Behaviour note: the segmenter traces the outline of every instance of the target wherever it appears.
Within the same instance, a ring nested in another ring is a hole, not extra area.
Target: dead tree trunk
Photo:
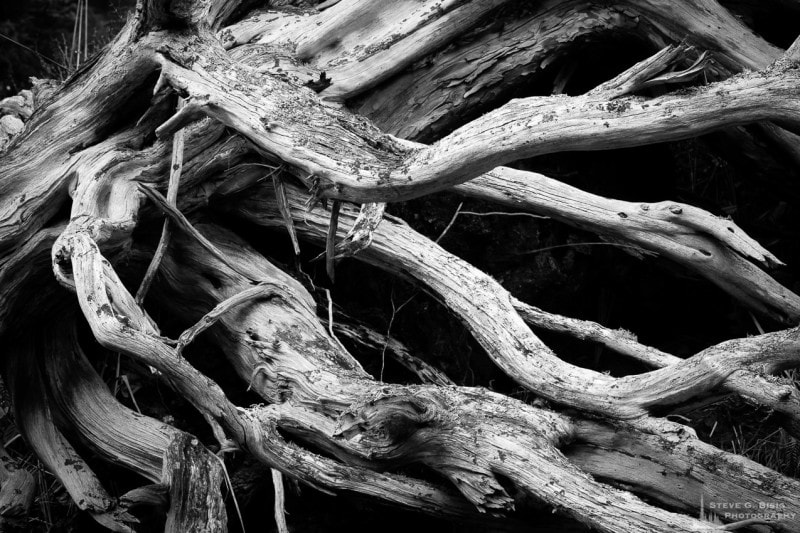
[[[622,2],[396,1],[343,0],[246,12],[251,2],[211,0],[141,0],[126,26],[107,48],[56,88],[36,86],[25,109],[2,108],[26,121],[24,131],[2,130],[10,142],[0,154],[0,332],[4,338],[3,371],[21,436],[81,509],[114,531],[136,531],[146,513],[159,515],[169,531],[227,531],[224,452],[240,451],[291,478],[328,492],[352,492],[429,514],[478,521],[510,521],[521,494],[597,530],[613,532],[716,531],[756,525],[800,532],[800,481],[702,441],[692,429],[665,416],[686,406],[737,395],[781,415],[786,432],[800,439],[800,390],[776,373],[800,364],[800,297],[768,274],[782,262],[733,222],[686,203],[621,201],[591,194],[543,175],[502,165],[547,154],[614,149],[690,138],[721,129],[733,143],[764,142],[800,162],[800,40],[785,51],[765,41],[714,0]],[[664,258],[704,277],[751,311],[791,328],[722,342],[685,359],[642,344],[626,332],[544,311],[511,295],[500,282],[384,211],[387,203],[398,202],[447,191],[558,220],[657,260]],[[419,286],[459,321],[493,362],[536,400],[528,403],[484,388],[465,387],[413,351],[361,324],[342,324],[331,303],[320,315],[310,289],[267,258],[251,242],[271,232],[289,233],[293,249],[320,248],[331,282],[340,257],[353,257]],[[567,63],[551,84],[553,95],[509,99],[522,84],[547,79],[547,66],[610,35],[636,38],[650,55],[581,95],[560,95],[573,71]],[[102,354],[120,354],[142,371],[138,379],[161,382],[186,401],[208,424],[197,431],[126,407],[110,392],[98,369]],[[598,343],[654,369],[618,377],[570,363],[540,340],[532,328],[549,330]],[[419,385],[386,383],[369,375],[335,336],[335,331],[393,355],[422,379]],[[30,508],[33,483],[4,453],[0,475],[0,521],[18,517]],[[142,486],[116,494],[87,461],[87,452],[134,472]],[[771,511],[723,525],[702,519],[702,502],[728,502]],[[221,354],[236,377],[233,385],[205,369],[201,354]],[[260,397],[247,407],[244,388]]]

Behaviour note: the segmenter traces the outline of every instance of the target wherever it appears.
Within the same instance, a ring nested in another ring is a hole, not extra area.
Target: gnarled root
[[[244,381],[271,404],[266,410],[276,415],[278,427],[350,463],[385,468],[409,462],[420,462],[449,478],[473,504],[487,511],[507,509],[512,502],[494,477],[499,474],[539,498],[602,529],[661,531],[676,527],[692,531],[713,530],[710,525],[653,510],[629,494],[599,485],[574,467],[557,449],[572,438],[572,420],[489,392],[466,388],[406,387],[374,383],[329,335],[314,315],[313,303],[299,284],[275,268],[228,233],[211,226],[203,226],[204,234],[249,272],[262,272],[260,277],[285,286],[286,294],[230,309],[209,332]],[[199,318],[203,309],[248,289],[247,279],[228,270],[223,276],[220,262],[204,253],[196,243],[182,239],[164,261],[167,276],[157,293],[165,296],[161,303],[184,315]],[[634,515],[643,517],[620,525],[618,515],[605,513],[597,503],[642,510]],[[217,273],[214,280],[207,280],[210,272]],[[189,285],[202,290],[187,291]]]

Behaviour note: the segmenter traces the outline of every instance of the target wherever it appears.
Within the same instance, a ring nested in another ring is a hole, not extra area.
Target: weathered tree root
[[[649,495],[674,508],[696,513],[701,502],[750,502],[750,507],[758,507],[761,501],[775,509],[793,509],[787,513],[786,520],[775,526],[780,531],[795,531],[799,527],[797,515],[790,517],[794,512],[798,480],[776,475],[771,470],[737,455],[720,453],[718,449],[684,433],[676,432],[658,436],[645,434],[623,424],[611,426],[591,421],[578,421],[575,425],[575,441],[564,453],[569,459],[599,479],[612,479],[625,486],[637,487],[637,493]]]
[[[460,499],[432,484],[396,475],[381,474],[362,468],[346,467],[284,442],[275,425],[276,415],[265,408],[242,409],[232,405],[215,383],[198,372],[156,333],[153,328],[84,230],[66,231],[53,248],[54,265],[67,285],[76,289],[83,312],[100,344],[110,349],[119,351],[159,370],[177,390],[202,413],[222,426],[229,435],[260,460],[312,485],[341,490],[353,490],[380,497],[387,501],[438,514],[461,516],[470,516],[474,511]],[[72,262],[71,275],[63,267]]]
[[[16,346],[5,359],[5,372],[15,409],[15,415],[20,432],[42,462],[62,483],[72,499],[81,510],[87,511],[100,523],[116,531],[131,531],[126,524],[136,520],[117,506],[115,500],[110,496],[92,470],[76,451],[56,425],[38,367],[24,363],[35,358],[32,346]]]
[[[226,519],[220,491],[221,473],[220,465],[195,438],[172,427],[130,410],[119,404],[82,354],[74,332],[74,313],[61,313],[56,331],[58,335],[28,341],[28,347],[20,345],[18,353],[27,355],[25,363],[10,357],[7,372],[17,383],[19,368],[39,369],[41,377],[33,376],[14,392],[21,430],[41,458],[65,486],[81,508],[90,512],[98,522],[116,531],[131,531],[130,526],[138,521],[126,510],[151,503],[153,490],[129,493],[118,501],[108,495],[71,445],[53,424],[50,404],[57,408],[60,418],[69,422],[69,430],[104,458],[125,467],[166,488],[171,494],[167,518],[167,531],[187,531],[202,525],[208,531],[226,531]],[[209,514],[203,518],[195,509],[199,507]],[[35,408],[30,407],[31,397],[37,398]],[[38,418],[29,417],[29,413],[42,412]]]
[[[673,203],[656,205],[609,201],[565,186],[536,174],[493,167],[509,160],[563,150],[594,150],[679,139],[721,127],[770,118],[758,115],[758,103],[738,102],[736,95],[762,94],[763,101],[784,100],[791,108],[794,97],[785,79],[786,65],[754,75],[740,76],[695,90],[688,98],[670,96],[646,100],[636,97],[620,97],[611,89],[630,80],[624,75],[593,93],[578,97],[533,98],[513,102],[463,127],[430,147],[389,137],[343,111],[324,106],[308,89],[277,82],[273,77],[231,61],[209,45],[204,53],[206,67],[182,68],[179,50],[162,59],[162,76],[179,91],[199,96],[159,128],[159,135],[167,135],[206,113],[242,133],[267,154],[292,164],[316,196],[359,201],[399,200],[433,192],[475,178],[471,184],[459,185],[459,192],[541,213],[656,252],[692,268],[756,310],[793,324],[800,318],[800,298],[748,262],[754,260],[768,267],[781,262],[731,223],[692,207]],[[305,136],[303,123],[326,123],[324,139]],[[642,63],[657,65],[673,56],[660,53]],[[369,219],[364,217],[362,235],[359,239],[368,243]],[[296,109],[294,114],[284,113],[286,106]],[[270,97],[262,97],[265,83]],[[741,105],[743,111],[739,119],[736,109]],[[640,75],[641,66],[630,69]],[[495,132],[494,124],[505,124]]]
[[[659,436],[653,436],[650,452],[656,455],[649,456],[644,452],[640,450],[636,452],[640,464],[649,462],[653,458],[668,453],[676,443],[682,443],[698,457],[704,457],[707,459],[697,460],[691,463],[691,469],[703,468],[702,464],[708,464],[709,469],[708,479],[712,479],[715,475],[716,467],[713,458],[720,457],[720,451],[699,441],[687,431],[667,425],[661,424],[651,427]],[[420,274],[419,267],[410,267],[409,261],[398,265],[396,256],[397,246],[404,241],[397,233],[412,232],[409,228],[387,220],[380,227],[374,236],[373,245],[359,256],[368,261],[374,261],[380,266],[386,268],[387,264],[392,264],[394,268],[400,267],[409,275],[415,276]],[[293,206],[293,211],[297,216],[298,231],[303,236],[320,243],[324,237],[324,226],[327,218],[324,213],[308,212],[301,212],[300,207],[303,199],[293,196],[290,189],[288,196]],[[267,224],[274,227],[279,227],[279,222],[275,208],[271,207],[268,200],[271,196],[268,193],[262,197],[250,196],[250,201],[236,204],[237,211],[256,223]],[[750,485],[745,476],[742,480],[734,480],[714,494],[722,501],[733,501],[748,500],[757,501],[765,495],[758,493],[758,483]],[[663,494],[658,498],[668,504],[672,504],[674,497],[674,483],[656,483],[653,479],[649,479],[643,482],[643,492],[652,495]],[[598,467],[589,468],[590,472],[598,474],[606,478],[617,479],[622,482],[627,483],[635,487],[634,478],[621,475],[616,478],[608,472],[608,466]],[[734,381],[726,382],[724,386],[733,391],[739,388],[752,390],[756,388],[749,385],[740,385],[748,382],[742,378],[740,382],[738,378]],[[345,232],[354,219],[354,213],[344,210],[342,214],[342,225],[340,231]],[[748,460],[748,468],[754,468],[760,472],[760,476],[774,476],[773,472]],[[697,502],[692,503],[690,496],[695,494],[691,493],[685,497],[679,498],[682,507],[687,508],[693,505],[698,506]],[[766,336],[759,340],[767,346],[762,345],[760,349],[769,352],[774,343]],[[720,350],[718,353],[727,357],[725,342],[724,344],[708,351],[709,355],[714,354],[716,350]],[[598,437],[588,431],[580,434],[589,442],[597,442]],[[795,489],[792,481],[785,479],[781,483],[789,483],[790,485],[781,485],[788,489],[783,494],[792,494]],[[413,257],[425,257],[420,253],[422,248],[419,242],[415,241]],[[451,257],[447,260],[437,261],[436,265],[451,265],[459,260]],[[725,456],[725,461],[731,461],[735,464],[740,464],[742,458],[735,456]],[[440,292],[439,296],[453,309],[459,309],[453,306],[453,299],[445,298]],[[679,477],[683,475],[674,463],[670,468],[670,472],[675,472],[675,476]],[[791,395],[782,397],[790,405],[796,406],[796,400],[792,402]],[[788,495],[787,498],[776,500],[776,505],[782,505],[792,498]],[[476,287],[471,287],[472,290],[466,292],[474,299]],[[263,379],[273,376],[280,381],[280,374],[271,373]],[[743,488],[750,486],[754,491],[745,496],[743,491],[750,490]],[[787,335],[790,339],[795,330],[790,330],[780,335]],[[386,232],[392,230],[391,239],[384,240]],[[686,361],[679,360],[672,363],[676,365],[685,365]],[[425,279],[427,283],[432,283],[429,270]],[[732,373],[730,377],[737,376],[742,377],[748,374]],[[711,376],[721,376],[726,374],[714,371]],[[738,467],[733,467],[724,474],[732,477],[731,471]],[[384,248],[382,244],[391,242],[393,246]],[[757,378],[758,385],[769,385]],[[253,210],[248,210],[248,205],[259,206]],[[402,257],[412,257],[405,252],[401,252]],[[762,391],[760,400],[767,401]],[[797,353],[791,347],[787,353]],[[701,376],[697,376],[698,382],[705,379]],[[650,405],[657,405],[660,400],[656,400]],[[603,415],[608,416],[610,411],[604,411]],[[315,420],[316,427],[320,424],[320,420]],[[264,350],[268,343],[263,343],[264,347],[260,345]],[[696,363],[692,362],[692,366],[697,369]],[[613,460],[609,459],[609,464],[614,464]],[[590,461],[585,461],[585,465],[590,465]],[[653,472],[658,472],[658,468],[654,468]],[[662,442],[657,446],[652,443]],[[756,377],[750,374],[749,379]],[[563,376],[567,373],[561,373],[563,383]],[[603,431],[596,430],[599,435]],[[611,451],[612,455],[619,452]],[[783,390],[790,391],[785,386]],[[791,409],[796,412],[796,407]],[[436,289],[438,293],[442,289]],[[713,381],[719,377],[713,377]],[[660,450],[657,454],[654,450]],[[432,289],[436,286],[431,284]],[[653,394],[650,398],[655,399]],[[631,376],[632,379],[638,376]],[[613,407],[610,412],[614,412]],[[734,479],[739,476],[733,476]],[[466,279],[462,277],[458,279]]]
[[[783,322],[795,324],[800,316],[800,298],[777,282],[753,263],[769,268],[783,264],[777,258],[752,239],[732,221],[716,217],[705,211],[678,202],[638,203],[607,199],[591,194],[536,173],[504,168],[499,168],[452,189],[459,194],[550,217],[576,227],[597,233],[609,241],[632,245],[634,250],[661,255],[695,271],[749,307]]]
[[[710,1],[623,3],[612,9],[575,1],[516,17],[521,21],[554,24],[560,13],[566,21],[596,17],[556,46],[559,30],[542,34],[541,49],[496,59],[482,72],[463,64],[448,96],[476,83],[464,103],[496,101],[496,88],[524,74],[520,61],[527,56],[536,71],[548,52],[610,28],[628,28],[662,45],[690,27],[695,42],[721,52],[719,64],[682,63],[683,48],[667,48],[584,96],[515,99],[428,146],[396,138],[330,100],[345,100],[388,81],[360,104],[365,108],[403,85],[391,77],[457,38],[485,14],[507,2],[448,2],[429,12],[432,2],[373,3],[344,0],[317,16],[267,15],[212,35],[238,7],[239,1],[145,0],[107,52],[87,64],[38,110],[5,153],[0,171],[0,328],[12,342],[3,362],[21,432],[81,508],[112,530],[135,528],[134,507],[148,504],[166,513],[168,530],[225,530],[221,463],[193,436],[122,407],[105,388],[75,339],[74,303],[52,283],[37,284],[48,247],[57,281],[72,291],[98,343],[149,366],[204,416],[220,443],[234,442],[270,467],[324,489],[353,491],[426,512],[472,519],[478,510],[491,515],[507,513],[515,503],[506,489],[512,484],[547,504],[603,531],[715,531],[718,526],[661,509],[592,479],[587,472],[680,510],[696,512],[699,495],[712,486],[711,498],[779,504],[797,517],[798,482],[699,442],[690,430],[648,415],[713,394],[738,393],[786,415],[796,435],[800,424],[798,391],[764,376],[800,362],[797,329],[721,343],[683,361],[595,324],[549,315],[513,298],[489,277],[383,213],[384,203],[450,189],[562,220],[689,265],[752,308],[794,324],[800,316],[800,299],[755,266],[774,267],[781,262],[730,222],[683,204],[634,204],[592,196],[537,175],[496,166],[518,159],[562,150],[601,149],[684,138],[727,126],[767,120],[798,130],[797,67],[800,40],[776,63],[779,53]],[[315,316],[315,304],[304,288],[225,230],[209,225],[198,232],[180,210],[201,207],[216,193],[219,207],[259,224],[287,229],[297,254],[300,237],[325,245],[330,278],[336,256],[353,255],[422,284],[465,324],[486,351],[512,378],[555,405],[579,410],[569,415],[527,405],[489,391],[444,385],[450,380],[396,349],[421,378],[441,385],[405,386],[378,383],[369,377]],[[162,258],[153,298],[180,320],[195,320],[177,342],[164,337],[112,268],[137,255],[140,221],[150,219],[148,197],[182,230]],[[589,338],[660,369],[617,379],[562,362],[533,333],[526,323]],[[219,386],[181,356],[196,338],[221,347],[241,379],[268,403],[244,409],[233,404]],[[78,442],[153,482],[118,499],[108,493],[80,455]],[[629,95],[654,83],[688,79],[707,68],[717,77],[745,66],[761,69],[706,86],[652,98]],[[165,201],[156,191],[173,171],[165,156],[185,133],[180,196],[173,177]],[[390,471],[410,463],[422,464],[457,486],[424,481]],[[413,133],[458,125],[419,117],[420,107],[406,103]],[[387,22],[362,25],[365,14],[379,21],[403,13],[392,36]],[[429,75],[448,63],[415,66],[405,76]],[[285,29],[265,36],[261,45],[234,47],[273,27]],[[742,33],[735,39],[713,36],[715,26]],[[477,28],[478,50],[496,28]],[[524,23],[511,28],[504,42],[518,42]],[[789,133],[770,127],[791,148],[798,143]],[[171,118],[175,90],[187,102]],[[312,191],[309,196],[288,184],[297,177]],[[457,103],[443,107],[453,116],[465,113]],[[46,338],[39,324],[59,321]],[[70,204],[70,223],[65,229],[61,209]],[[333,199],[331,214],[315,203]],[[438,57],[458,58],[461,51],[450,49]],[[366,202],[358,213],[344,201]],[[794,517],[778,525],[798,530]],[[339,460],[311,453],[308,444]],[[154,86],[154,100],[140,97]],[[231,196],[247,188],[250,198]],[[563,89],[566,71],[555,82]]]
[[[625,21],[661,46],[665,40],[680,40],[687,36],[698,46],[716,51],[733,72],[748,68],[763,68],[780,56],[780,51],[756,36],[711,0],[699,5],[688,2],[667,6],[662,3],[636,3],[620,8],[616,16],[613,8],[588,5],[582,2],[558,3],[535,11],[529,16],[544,27],[553,26],[553,42],[548,44],[546,36],[540,44],[530,44],[529,19],[521,24],[512,16],[517,31],[504,28],[499,37],[491,32],[467,46],[448,49],[443,54],[456,54],[455,65],[468,64],[465,72],[448,61],[437,61],[405,77],[431,71],[436,83],[413,83],[410,87],[397,80],[388,86],[389,97],[374,106],[364,105],[359,110],[374,120],[386,131],[408,137],[417,137],[419,132],[400,129],[415,121],[429,126],[441,112],[455,123],[459,104],[468,109],[479,107],[472,99],[495,98],[493,91],[482,85],[482,80],[505,85],[512,83],[515,75],[530,75],[530,63],[537,64],[525,53],[547,55],[549,62],[560,46],[571,41],[563,34],[572,31],[594,33],[607,26],[617,29],[620,21]],[[756,243],[740,241],[741,230],[720,223],[691,207],[673,203],[657,206],[614,203],[559,184],[538,175],[505,169],[499,169],[455,188],[465,194],[538,212],[599,233],[613,240],[619,239],[666,256],[692,268],[731,294],[764,313],[793,324],[797,321],[800,299],[753,267],[747,260],[754,260],[768,266],[780,263]],[[486,55],[476,52],[499,38],[526,42],[520,50],[511,43],[505,47],[521,54],[522,69],[513,69],[514,54],[504,54],[497,58],[498,66],[486,69]],[[293,30],[265,35],[261,42],[273,43],[263,53],[274,54],[277,43],[294,43],[308,39],[304,30],[316,17],[299,17]],[[627,91],[636,90],[625,72],[619,80],[613,80],[592,91],[592,95],[612,100]],[[272,26],[285,22],[283,14],[273,14],[242,22],[248,40]],[[317,72],[324,69],[327,51],[314,58]],[[402,122],[393,125],[380,120],[386,113]],[[413,91],[432,89],[436,93],[414,98]],[[561,20],[567,15],[577,17],[573,26]],[[661,63],[661,53],[642,63]],[[800,153],[800,143],[790,140],[790,148]],[[622,92],[609,91],[624,82],[627,88]],[[225,36],[237,35],[237,27],[226,29]],[[649,82],[640,78],[646,72],[638,71],[639,87]],[[463,95],[465,80],[469,82],[469,94]],[[258,63],[257,56],[244,59],[249,63]],[[728,34],[740,35],[738,40],[726,39]],[[549,23],[537,19],[542,16],[553,18]],[[640,25],[639,14],[648,16]],[[241,36],[228,42],[241,42]],[[481,61],[469,61],[480,55]]]
[[[220,317],[214,336],[243,380],[272,404],[269,409],[277,414],[279,427],[354,464],[374,463],[389,466],[412,461],[424,463],[453,481],[470,502],[487,511],[509,508],[511,501],[494,478],[494,473],[502,475],[539,498],[576,517],[587,516],[587,500],[638,509],[642,504],[628,495],[602,487],[573,469],[554,448],[571,433],[569,420],[489,392],[460,388],[404,387],[375,383],[344,353],[316,319],[312,303],[298,284],[230,236],[212,227],[204,227],[208,238],[216,239],[216,245],[254,271],[260,270],[276,283],[286,285],[284,296],[254,302],[248,307],[238,307]],[[168,286],[156,292],[166,296],[162,303],[193,317],[211,301],[224,301],[247,289],[247,280],[229,271],[223,276],[217,262],[193,242],[184,242],[165,259]],[[697,531],[714,529],[693,521],[657,513],[619,527],[649,531],[671,530],[675,526]],[[603,530],[612,528],[610,515],[592,505],[590,524]],[[185,290],[185,284],[204,287],[202,292]],[[582,495],[572,500],[565,495],[576,490]],[[217,273],[211,284],[206,278],[208,271]],[[483,416],[493,421],[490,425],[481,421]]]
[[[783,494],[792,494],[795,488],[784,483],[794,483],[785,478],[775,478],[769,470],[751,463],[743,462],[735,455],[720,455],[716,449],[679,430],[671,431],[659,436],[642,434],[624,424],[609,426],[593,421],[577,421],[574,427],[574,440],[562,450],[570,460],[597,478],[632,488],[639,493],[690,513],[696,513],[699,501],[714,502],[738,502],[744,491],[749,494],[743,499],[755,502],[760,501],[762,485],[778,486]],[[748,472],[748,478],[755,479],[755,483],[740,484],[737,479],[742,469]],[[773,500],[776,509],[783,509],[791,497]],[[424,383],[436,383],[437,377],[419,373]],[[792,526],[788,524],[774,524],[780,528],[789,531]],[[705,467],[696,469],[697,462]],[[665,354],[667,358],[679,359]]]
[[[186,106],[158,129],[158,135],[167,135],[203,115],[214,117],[247,137],[266,154],[287,162],[305,174],[307,183],[321,197],[359,202],[398,201],[442,190],[478,176],[506,162],[564,150],[597,150],[683,139],[723,127],[773,119],[792,126],[799,104],[793,89],[797,70],[788,59],[756,73],[749,73],[695,89],[685,95],[668,95],[656,98],[622,97],[614,100],[588,95],[573,97],[537,97],[515,100],[473,121],[428,147],[415,149],[381,132],[370,123],[324,104],[308,92],[233,62],[206,39],[195,40],[191,58],[182,53],[182,43],[169,43],[169,58],[161,54],[161,73],[170,85],[189,96]],[[326,124],[325,129],[310,137],[304,134],[307,123]],[[194,61],[198,53],[203,61]]]
[[[605,416],[632,418],[644,415],[653,407],[673,405],[713,390],[743,371],[772,372],[797,363],[797,329],[728,342],[708,349],[690,359],[677,361],[661,370],[622,378],[614,378],[564,363],[536,338],[523,322],[514,308],[512,298],[497,282],[439,247],[404,224],[394,220],[385,220],[375,232],[372,246],[361,253],[360,258],[396,273],[419,281],[460,318],[497,364],[516,380],[534,392],[559,403]],[[286,189],[300,234],[318,242],[327,231],[327,216],[321,209],[303,210],[304,195],[296,189]],[[276,209],[269,189],[257,195],[251,193],[247,199],[239,198],[229,206],[231,212],[259,224],[274,226]],[[784,402],[797,414],[797,394],[792,387],[772,385],[759,395],[771,406]],[[353,224],[354,213],[343,208],[340,221],[340,231],[345,232]],[[744,386],[751,393],[754,387]]]
[[[369,92],[358,104],[357,111],[371,118],[383,129],[405,138],[430,138],[443,130],[447,132],[454,118],[471,119],[477,110],[484,109],[513,86],[557,63],[578,43],[607,36],[617,37],[623,35],[644,39],[657,49],[668,43],[686,42],[701,50],[711,50],[717,62],[732,72],[761,69],[780,56],[781,50],[761,39],[713,0],[669,2],[619,2],[614,5],[600,5],[579,0],[571,2],[548,2],[540,8],[521,13],[510,11],[504,25],[476,29],[472,40],[461,46],[440,50],[431,61],[422,63],[385,86]],[[293,39],[291,31],[287,34],[263,36],[262,42]],[[503,54],[487,52],[498,49],[503,50]],[[539,29],[531,35],[530,27]],[[326,69],[324,62],[319,68]]]

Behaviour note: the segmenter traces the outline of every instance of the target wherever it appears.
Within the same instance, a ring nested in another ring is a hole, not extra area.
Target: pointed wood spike
[[[289,205],[287,201],[283,182],[277,173],[273,171],[272,176],[272,180],[275,191],[277,204],[292,243],[295,255],[300,256],[300,250],[299,243],[290,210]]]
[[[334,200],[333,202],[326,244],[326,271],[331,281],[335,281],[334,265],[335,251],[335,242],[338,225],[338,221],[341,204],[340,200]]]

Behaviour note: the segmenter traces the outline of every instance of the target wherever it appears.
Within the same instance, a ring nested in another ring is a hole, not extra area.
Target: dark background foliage
[[[29,77],[62,79],[68,72],[57,64],[67,66],[77,6],[76,0],[9,0],[0,2],[0,32],[4,37],[0,37],[0,98],[14,94],[30,86]],[[107,42],[123,24],[127,13],[134,4],[134,0],[89,0],[89,47],[91,53]],[[20,43],[15,45],[9,38]]]

